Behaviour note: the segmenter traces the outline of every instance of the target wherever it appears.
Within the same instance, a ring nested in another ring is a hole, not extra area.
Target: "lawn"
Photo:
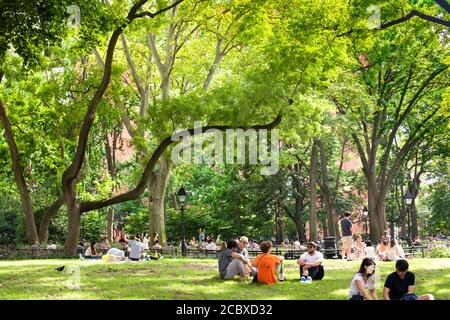
[[[295,299],[320,300],[327,299],[338,300],[347,298],[349,284],[353,274],[358,268],[359,263],[333,260],[326,260],[324,266],[326,271],[324,280],[308,284],[298,282],[298,268],[294,261],[285,261],[285,272],[287,281],[270,286],[241,282],[237,280],[225,281],[220,280],[217,270],[217,261],[212,259],[172,259],[167,258],[157,261],[114,263],[107,263],[100,261],[72,260],[34,260],[0,261],[0,299],[100,299],[104,300],[119,299],[209,299],[227,300],[244,299]],[[433,293],[438,300],[450,300],[450,259],[416,259],[410,262],[410,270],[416,273],[416,293]],[[394,270],[394,262],[381,263],[377,264],[377,272],[380,276],[377,293],[380,298],[382,287],[387,274]],[[79,271],[80,285],[78,289],[69,287],[77,276],[77,266]],[[53,269],[63,265],[67,266],[62,273]]]

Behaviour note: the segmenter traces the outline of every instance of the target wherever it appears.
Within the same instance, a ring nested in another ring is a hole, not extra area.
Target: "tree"
[[[405,29],[398,30],[390,29],[376,34],[375,43],[369,54],[369,62],[362,62],[355,73],[361,82],[351,90],[345,85],[341,87],[339,95],[332,93],[331,98],[334,102],[339,113],[351,123],[351,136],[356,146],[363,165],[363,171],[366,178],[369,198],[369,215],[372,240],[377,241],[385,227],[385,199],[395,176],[408,154],[432,133],[437,124],[447,120],[437,116],[442,105],[434,103],[441,99],[448,75],[443,52],[444,48],[436,35],[423,25],[419,25],[417,30]],[[414,35],[420,31],[424,36],[417,40]],[[397,39],[395,50],[389,39]],[[354,56],[362,60],[360,53],[353,52]],[[397,140],[399,148],[394,150],[393,146]],[[406,119],[415,119],[407,123]],[[411,47],[411,43],[417,44]],[[341,94],[345,92],[345,97]]]

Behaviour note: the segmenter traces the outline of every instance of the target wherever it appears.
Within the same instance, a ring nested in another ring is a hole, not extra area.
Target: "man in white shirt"
[[[321,280],[324,276],[324,270],[322,265],[324,258],[322,253],[316,250],[317,244],[314,242],[309,242],[307,246],[307,252],[301,255],[297,262],[300,267],[300,273],[301,277],[300,282],[306,282],[310,283],[313,280]]]
[[[250,259],[249,252],[248,254],[247,246],[249,245],[249,241],[247,237],[243,236],[239,239],[239,244],[237,250],[236,248],[236,253],[241,254],[245,259],[247,263],[248,264],[244,264],[244,268],[246,273],[254,274],[257,272],[256,268],[252,267],[252,263],[251,265],[253,259]]]
[[[217,246],[216,245],[213,241],[214,240],[210,239],[208,241],[208,245],[206,246],[206,250],[217,250]]]
[[[131,249],[129,256],[130,260],[133,261],[139,261],[141,257],[144,252],[144,248],[143,244],[140,240],[140,234],[136,234],[134,240],[129,240],[127,241]]]

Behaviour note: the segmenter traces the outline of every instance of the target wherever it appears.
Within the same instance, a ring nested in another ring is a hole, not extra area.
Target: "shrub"
[[[438,247],[434,248],[427,252],[426,256],[432,258],[450,258],[450,249],[444,246],[445,247]]]

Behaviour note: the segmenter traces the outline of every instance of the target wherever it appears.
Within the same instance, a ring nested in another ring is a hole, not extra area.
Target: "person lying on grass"
[[[226,247],[223,247],[219,255],[218,264],[219,272],[222,279],[227,280],[231,279],[238,275],[239,275],[242,281],[248,279],[249,274],[245,272],[244,265],[249,265],[250,269],[251,267],[250,261],[242,255],[237,253],[236,250],[238,246],[238,242],[235,240],[231,240],[227,242]]]
[[[409,267],[408,261],[404,259],[401,259],[396,261],[396,272],[389,274],[385,282],[383,294],[385,300],[434,300],[434,296],[431,294],[426,294],[418,296],[414,293],[415,283],[415,274],[408,271]]]
[[[277,281],[277,278],[280,282],[285,280],[283,271],[283,267],[282,262],[284,260],[284,256],[271,255],[272,243],[269,241],[264,241],[260,246],[262,254],[258,255],[252,263],[254,267],[258,270],[257,274],[255,275],[257,282],[267,284],[275,284]]]
[[[365,257],[362,261],[361,265],[358,272],[354,275],[350,283],[349,300],[378,300],[375,290],[375,262],[370,258]]]
[[[324,258],[322,253],[316,250],[317,244],[314,242],[309,242],[307,246],[307,252],[301,255],[297,262],[300,267],[300,282],[306,282],[310,283],[313,280],[321,280],[324,276],[324,269],[322,265]]]

